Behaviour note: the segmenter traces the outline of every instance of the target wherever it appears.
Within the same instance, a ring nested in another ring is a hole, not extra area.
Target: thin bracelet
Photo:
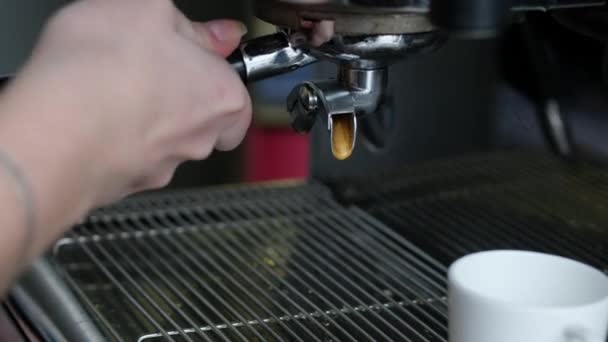
[[[34,194],[30,183],[25,175],[15,162],[5,153],[0,152],[0,165],[15,182],[17,186],[19,194],[22,199],[25,216],[25,225],[26,233],[23,242],[23,252],[21,256],[21,260],[26,257],[31,244],[33,243],[36,227],[36,207]]]

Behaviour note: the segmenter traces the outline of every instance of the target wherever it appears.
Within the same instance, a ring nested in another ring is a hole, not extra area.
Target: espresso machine
[[[531,250],[566,256],[608,272],[608,173],[603,150],[605,95],[607,16],[604,0],[320,0],[313,3],[296,0],[256,0],[253,5],[257,17],[278,27],[276,33],[247,41],[228,59],[246,84],[316,64],[320,65],[319,78],[295,84],[285,100],[285,114],[296,132],[311,135],[311,178],[304,182],[287,182],[177,190],[136,196],[94,212],[65,236],[19,280],[6,305],[30,340],[35,341],[448,341],[447,274],[449,264],[463,255],[489,249]],[[329,27],[331,33],[322,43],[311,40],[312,27]]]

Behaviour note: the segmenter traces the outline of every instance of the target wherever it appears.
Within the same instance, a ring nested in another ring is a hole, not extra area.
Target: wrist
[[[66,105],[58,94],[50,88],[46,95],[40,85],[18,80],[15,84],[11,85],[0,98],[0,150],[15,163],[31,186],[32,195],[37,203],[35,219],[40,234],[51,234],[45,238],[37,239],[44,243],[58,237],[63,231],[82,217],[93,205],[93,197],[86,181],[94,170],[94,166],[84,158],[95,152],[86,150],[92,145],[87,139],[86,132],[79,132],[75,125],[71,126],[64,121],[69,117],[66,113],[77,109],[74,104]]]
[[[35,232],[37,225],[35,220],[36,216],[35,201],[30,185],[19,168],[7,155],[0,151],[0,202],[3,206],[3,212],[0,216],[1,227],[3,239],[14,242],[1,250],[0,253],[2,260],[10,260],[13,264],[22,266],[29,261],[34,244]]]

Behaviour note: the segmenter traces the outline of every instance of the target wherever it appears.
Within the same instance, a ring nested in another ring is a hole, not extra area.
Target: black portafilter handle
[[[308,54],[298,47],[294,47],[288,35],[282,31],[276,34],[264,36],[242,43],[240,47],[231,55],[227,59],[228,62],[240,76],[244,83],[249,83],[294,71],[310,64],[317,62],[316,58]]]

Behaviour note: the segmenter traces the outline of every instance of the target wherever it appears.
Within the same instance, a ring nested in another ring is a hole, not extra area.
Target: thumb
[[[198,43],[204,48],[212,51],[220,55],[225,57],[229,55],[239,46],[241,39],[247,32],[246,26],[242,22],[231,20],[216,20],[203,23],[193,23],[193,27],[196,34]]]

